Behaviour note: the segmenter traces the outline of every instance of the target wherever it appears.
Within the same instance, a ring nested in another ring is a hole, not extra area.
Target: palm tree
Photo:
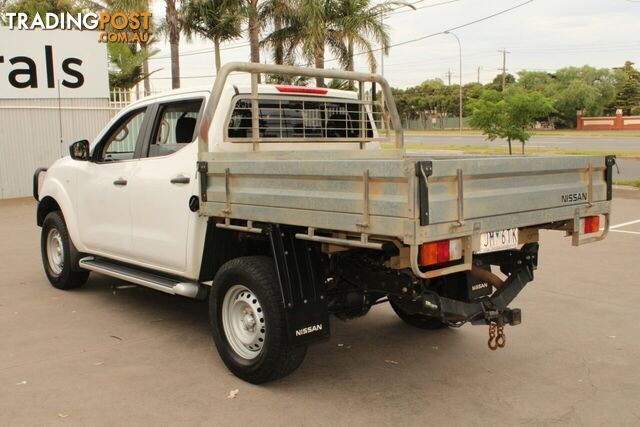
[[[260,33],[260,24],[259,17],[258,0],[246,0],[247,3],[246,12],[248,23],[248,29],[250,44],[250,56],[251,62],[260,63],[260,51],[259,53],[260,45],[259,39]]]
[[[242,22],[241,9],[242,5],[240,1],[236,0],[190,0],[183,7],[181,11],[182,29],[189,37],[195,34],[214,41],[215,61],[216,72],[220,69],[221,65],[220,46],[221,42],[232,40],[241,36],[242,32],[241,27]]]
[[[416,8],[410,4],[400,1],[386,1],[372,5],[370,0],[337,0],[335,7],[335,16],[333,24],[338,34],[344,40],[346,55],[342,58],[342,64],[348,72],[354,70],[355,47],[366,55],[366,59],[370,68],[371,72],[376,72],[377,62],[373,50],[372,42],[381,45],[384,56],[388,55],[390,40],[388,27],[382,23],[382,15],[400,7]]]
[[[270,45],[276,50],[281,46],[285,46],[284,51],[289,55],[299,49],[304,59],[318,68],[324,68],[326,47],[332,53],[343,67],[350,71],[354,70],[355,49],[359,47],[367,56],[367,60],[372,71],[376,70],[377,64],[372,43],[382,44],[383,53],[388,54],[390,39],[387,26],[382,23],[381,15],[402,6],[414,7],[402,1],[387,1],[373,5],[371,0],[300,0],[296,1],[270,0],[272,3],[277,1],[281,3],[279,21],[287,25],[278,30],[274,19],[274,30],[263,42]],[[316,78],[316,86],[324,87],[324,79]]]
[[[119,12],[127,13],[136,12],[150,12],[150,0],[85,0],[80,3],[85,7],[93,11],[99,12],[106,11],[113,14]],[[149,27],[146,29],[141,26],[136,30],[129,30],[137,33],[141,36],[146,32],[148,36],[145,40],[140,36],[140,58],[144,58],[142,64],[142,71],[145,95],[151,94],[149,77],[152,73],[150,72],[148,59],[159,51],[156,50],[150,51],[150,46],[158,40],[154,37],[157,29],[154,24],[153,20],[150,20]],[[132,53],[138,50],[133,48]],[[114,65],[118,68],[118,64]]]
[[[292,9],[293,2],[290,0],[265,0],[260,10],[259,18],[263,25],[270,23],[273,28],[273,33],[277,33],[281,31],[283,27],[287,24],[286,18],[292,14]],[[279,65],[295,63],[295,58],[287,58],[285,54],[284,44],[282,40],[273,40],[271,41],[263,40],[260,46],[271,45],[273,54],[273,60],[275,64]]]
[[[179,53],[179,47],[181,27],[179,12],[178,12],[176,0],[166,0],[165,30],[169,38],[171,65],[171,72],[172,88],[175,89],[180,87],[180,76]]]
[[[107,47],[109,54],[111,64],[109,72],[109,82],[111,88],[130,89],[144,79],[148,77],[148,73],[144,71],[143,62],[158,51],[156,50],[146,50],[138,49],[136,45],[117,43],[109,43]]]
[[[282,20],[286,22],[286,26],[271,33],[264,41],[272,46],[283,45],[286,55],[295,56],[295,52],[299,49],[303,58],[309,63],[313,63],[316,68],[323,69],[325,60],[325,46],[329,47],[330,51],[341,58],[345,55],[341,39],[333,26],[333,22],[336,17],[335,0],[300,0],[293,3],[282,11]],[[324,87],[324,79],[318,76],[315,83],[319,87]]]

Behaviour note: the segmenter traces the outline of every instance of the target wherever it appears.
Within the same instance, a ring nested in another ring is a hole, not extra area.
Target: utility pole
[[[505,49],[498,51],[503,54],[503,64],[501,69],[502,71],[502,90],[504,91],[506,84],[506,73],[507,69],[506,66],[506,55],[511,52],[506,51],[506,47]]]
[[[480,73],[481,67],[478,67],[477,70],[477,83],[480,83]]]
[[[461,42],[458,36],[454,33],[449,31],[445,31],[444,34],[452,35],[456,40],[458,44],[459,48],[459,129],[462,134],[463,127],[463,92],[462,69],[462,49]],[[449,85],[450,83],[451,73],[449,70]]]
[[[450,87],[451,83],[451,70],[448,70],[447,74],[448,78],[448,84]]]

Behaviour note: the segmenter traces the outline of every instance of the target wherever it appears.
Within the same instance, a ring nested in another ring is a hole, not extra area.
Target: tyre
[[[253,384],[260,384],[281,378],[293,372],[302,362],[306,353],[307,345],[293,345],[289,342],[286,325],[285,310],[273,259],[262,256],[249,256],[234,259],[224,264],[216,274],[209,297],[209,310],[211,327],[214,341],[221,358],[230,371],[238,377]]]
[[[406,323],[417,328],[431,330],[435,330],[447,327],[447,324],[443,322],[438,318],[425,315],[421,314],[409,314],[406,312],[398,305],[392,301],[389,301],[391,306],[400,319],[401,319]]]
[[[41,253],[44,269],[49,282],[56,288],[65,290],[79,287],[86,283],[89,276],[89,271],[72,271],[71,249],[72,245],[61,211],[50,212],[45,218],[42,226],[41,243]]]

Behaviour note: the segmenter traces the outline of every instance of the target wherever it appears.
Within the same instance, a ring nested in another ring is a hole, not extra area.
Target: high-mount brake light
[[[598,232],[600,227],[600,216],[590,216],[584,218],[584,233],[587,234]]]
[[[461,239],[453,239],[451,240],[447,240],[435,242],[431,242],[422,244],[420,254],[420,265],[425,266],[429,266],[444,263],[462,258],[462,248]]]
[[[276,89],[280,92],[285,93],[296,93],[311,94],[326,95],[329,91],[326,89],[311,87],[307,87],[288,85],[275,85]]]

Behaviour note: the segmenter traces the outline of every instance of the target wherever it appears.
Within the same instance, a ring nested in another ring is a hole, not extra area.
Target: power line
[[[214,52],[215,48],[204,48],[197,50],[191,51],[179,54],[179,57],[183,57],[196,55],[210,53]],[[221,51],[235,49],[250,46],[250,42],[240,43],[241,44],[232,45],[220,48]],[[166,59],[170,58],[170,55],[164,55],[162,56],[154,56],[149,58],[149,60]]]
[[[535,0],[527,0],[527,1],[484,17],[447,29],[416,38],[393,44],[387,46],[390,48],[416,42],[437,36],[447,32],[450,32],[473,25],[477,23],[485,21],[500,15],[504,14],[533,2]],[[354,53],[354,56],[358,56],[381,50],[383,48],[377,48],[370,51],[365,51]],[[331,58],[333,59],[326,60],[325,63],[330,62],[337,61],[339,58]]]
[[[213,53],[215,49],[213,48],[204,48],[179,54],[179,57],[184,57],[209,53]],[[437,6],[460,1],[461,0],[449,0],[443,2],[427,5],[419,7],[414,10],[436,7]],[[251,44],[247,42],[220,48],[221,51],[247,47]],[[393,9],[391,13],[385,14],[388,16],[409,11],[413,11],[414,9],[405,10],[394,12],[407,6],[398,6],[397,8]],[[169,59],[172,57],[169,55],[163,55],[161,56],[154,56],[149,58],[149,60]],[[418,0],[408,5],[414,5],[422,2],[426,0]]]
[[[388,48],[405,45],[437,36],[446,32],[450,32],[476,24],[493,18],[504,14],[524,6],[530,3],[534,2],[534,0],[528,0],[511,7],[483,17],[457,26],[423,36],[389,45]],[[381,51],[383,48],[376,48],[369,51],[356,52],[353,56],[359,56],[373,52]],[[200,78],[215,77],[215,75],[205,75],[201,76],[186,76],[180,78]],[[332,58],[325,61],[325,63],[333,62],[338,60],[338,58]],[[157,79],[164,79],[164,77],[150,77]]]
[[[595,48],[635,47],[640,46],[640,41],[631,42],[627,41],[622,42],[590,43],[569,44],[563,45],[554,44],[553,46],[525,45],[520,45],[510,46],[511,49],[516,50],[525,50],[523,51],[532,50],[538,51],[545,50],[559,50],[572,49]]]
[[[417,10],[420,10],[434,7],[448,4],[458,2],[461,0],[449,0],[447,1],[443,1],[438,3],[426,5],[414,8],[408,8],[405,6],[399,6],[398,8],[394,9],[390,12],[385,14],[385,16],[391,16],[395,15],[409,12],[413,12]],[[419,2],[410,3],[409,5],[414,5]]]

